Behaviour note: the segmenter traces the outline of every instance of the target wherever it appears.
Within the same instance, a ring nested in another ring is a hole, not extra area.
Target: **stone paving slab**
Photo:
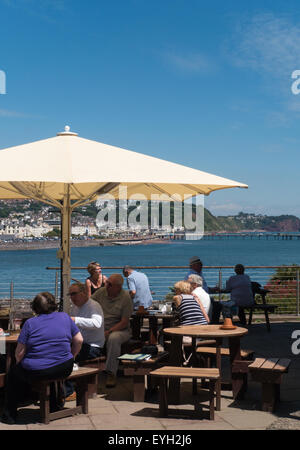
[[[117,388],[111,389],[105,389],[105,376],[100,376],[99,394],[96,399],[89,399],[89,414],[51,421],[49,425],[39,423],[39,411],[37,407],[32,405],[20,408],[20,413],[17,425],[8,425],[0,423],[0,430],[138,430],[176,431],[199,430],[251,430],[300,429],[300,355],[293,355],[291,348],[292,341],[291,336],[294,330],[300,328],[300,324],[296,322],[277,322],[272,324],[269,334],[264,323],[252,325],[247,335],[241,339],[241,348],[252,348],[255,352],[255,356],[276,357],[286,357],[292,359],[289,373],[284,375],[281,392],[282,400],[275,413],[264,412],[260,410],[261,386],[249,377],[247,393],[243,401],[233,401],[231,391],[222,391],[221,411],[215,411],[215,421],[208,420],[208,400],[207,391],[202,391],[199,385],[199,401],[203,402],[198,416],[194,418],[194,407],[195,399],[192,395],[192,384],[190,380],[185,380],[181,387],[181,398],[185,401],[180,405],[170,405],[175,417],[171,414],[169,418],[160,418],[158,412],[158,394],[154,395],[144,402],[132,402],[132,381],[130,377],[119,376]],[[70,401],[66,406],[73,406]]]

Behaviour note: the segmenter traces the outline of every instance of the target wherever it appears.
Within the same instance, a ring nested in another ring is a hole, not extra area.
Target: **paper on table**
[[[119,357],[118,358],[118,359],[129,360],[137,361],[140,360],[146,360],[150,359],[152,355],[150,354],[124,354]]]

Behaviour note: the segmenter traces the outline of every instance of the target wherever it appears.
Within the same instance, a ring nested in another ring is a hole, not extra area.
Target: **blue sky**
[[[299,175],[300,121],[300,96],[292,93],[292,72],[300,69],[300,15],[299,2],[295,0],[210,1],[193,0],[0,0],[0,68],[6,75],[6,95],[0,95],[0,149],[53,136],[67,124],[81,136],[186,165],[248,184],[250,189],[232,189],[213,193],[205,199],[205,204],[215,215],[235,214],[240,211],[267,214],[294,214],[300,217],[300,179]]]

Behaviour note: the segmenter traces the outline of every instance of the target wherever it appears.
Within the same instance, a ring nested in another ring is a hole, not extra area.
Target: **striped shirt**
[[[207,323],[206,319],[205,319],[203,314],[199,305],[195,299],[192,295],[183,294],[182,296],[181,294],[182,300],[178,308],[180,316],[180,325],[206,325]]]

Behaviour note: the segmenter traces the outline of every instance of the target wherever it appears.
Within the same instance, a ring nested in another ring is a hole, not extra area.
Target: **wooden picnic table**
[[[4,340],[4,346],[6,353],[6,373],[7,373],[12,363],[15,359],[15,351],[18,340],[19,335],[19,331],[17,332],[10,332],[10,336],[0,336],[0,342],[2,341],[3,342]],[[2,346],[1,344],[1,348],[3,348]]]
[[[245,375],[248,371],[248,367],[246,362],[242,361],[240,347],[240,338],[249,332],[246,328],[238,327],[230,330],[221,328],[221,325],[193,325],[189,326],[180,326],[172,328],[167,328],[163,329],[164,333],[171,336],[171,340],[169,364],[173,366],[181,366],[182,362],[182,340],[183,336],[188,336],[192,338],[192,361],[196,362],[196,338],[207,338],[216,340],[216,364],[221,374],[221,350],[223,339],[228,337],[229,350],[230,356],[232,389],[234,399],[242,396],[246,389],[246,384]],[[170,380],[170,396],[175,403],[179,403],[179,392],[180,380]]]
[[[162,323],[162,328],[173,326],[176,318],[177,314],[173,312],[167,313],[162,313],[158,310],[145,310],[144,314],[137,311],[134,312],[131,317],[132,321],[131,323],[132,329],[132,335],[133,339],[141,339],[141,328],[143,325],[144,319],[148,319],[149,323],[149,328],[150,340],[151,344],[158,344],[158,323],[161,319]]]

